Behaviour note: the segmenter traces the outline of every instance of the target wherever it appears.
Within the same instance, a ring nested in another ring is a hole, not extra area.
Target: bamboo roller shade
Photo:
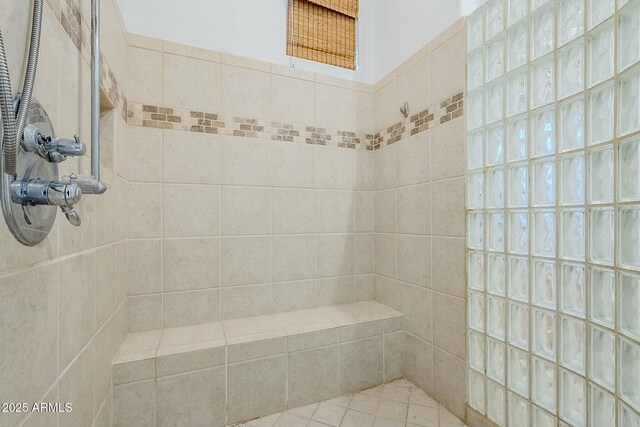
[[[350,69],[355,69],[356,63],[356,21],[358,14],[358,0],[289,0],[287,35],[287,54],[293,56]]]

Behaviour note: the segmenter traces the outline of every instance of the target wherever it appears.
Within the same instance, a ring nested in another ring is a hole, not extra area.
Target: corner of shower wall
[[[466,353],[465,214],[464,198],[466,165],[464,111],[466,79],[466,43],[465,18],[457,22],[375,85],[374,98],[374,186],[375,272],[374,299],[395,308],[405,314],[405,376],[434,397],[459,417],[465,419],[466,389]],[[403,118],[400,109],[407,101],[409,109],[408,117]]]

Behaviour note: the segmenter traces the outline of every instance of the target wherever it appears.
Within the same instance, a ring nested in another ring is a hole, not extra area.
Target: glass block
[[[556,427],[556,419],[550,414],[534,405],[532,413],[532,426],[539,427]]]
[[[467,271],[469,288],[479,290],[481,291],[484,290],[484,257],[482,253],[476,252],[471,252],[468,254]]]
[[[640,276],[621,272],[620,277],[619,291],[620,296],[619,307],[619,327],[622,332],[635,340],[640,341]]]
[[[528,203],[528,168],[527,163],[510,166],[509,169],[509,207],[526,207]]]
[[[621,266],[627,268],[640,271],[640,245],[640,207],[631,207],[627,208],[621,208],[619,221],[620,243],[619,249]]]
[[[520,116],[509,120],[507,124],[508,140],[508,161],[517,161],[526,159],[527,155],[527,120],[526,116]]]
[[[555,98],[554,81],[554,62],[553,57],[550,56],[537,62],[532,65],[531,82],[531,96],[530,100],[531,108],[534,108],[549,104],[553,102]]]
[[[532,392],[532,400],[537,404],[555,414],[556,408],[556,370],[555,365],[533,356],[533,366],[532,379],[533,383]]]
[[[512,299],[524,302],[528,302],[529,298],[529,260],[526,258],[521,258],[511,257],[509,260],[509,277],[508,294],[510,299]]]
[[[559,54],[559,75],[558,77],[559,83],[558,91],[560,99],[573,95],[584,90],[584,44],[580,42],[566,47],[561,50]]]
[[[483,196],[484,192],[484,174],[480,171],[481,172],[470,173],[468,179],[468,187],[467,191],[468,195],[467,200],[467,204],[469,209],[482,209],[484,206],[484,200]]]
[[[600,29],[589,34],[589,64],[588,68],[589,82],[589,86],[591,87],[612,77],[614,73],[614,27],[613,20]],[[607,1],[597,0],[604,3]]]
[[[640,3],[636,2],[631,6],[621,11],[619,25],[619,70],[623,70],[635,63],[640,59]]]
[[[484,92],[481,90],[476,90],[476,91],[468,93],[466,101],[469,111],[479,112],[483,111],[484,105]],[[467,114],[467,125],[469,130],[476,129],[480,127],[484,124],[484,114],[478,114]]]
[[[576,375],[565,370],[561,370],[561,378],[560,385],[561,389],[560,396],[560,416],[565,420],[571,423],[571,425],[576,427],[581,426],[586,426],[586,384],[584,379]]]
[[[605,330],[591,326],[590,355],[590,378],[599,384],[613,391],[615,387],[615,336],[611,333]]]
[[[468,165],[469,170],[477,169],[482,167],[484,162],[483,150],[484,144],[484,132],[480,130],[480,131],[469,132],[467,139]]]
[[[589,407],[592,426],[608,427],[615,427],[616,414],[615,401],[614,396],[601,390],[601,389],[590,384],[590,407]]]
[[[585,219],[583,210],[566,210],[561,213],[561,258],[582,261],[583,261],[585,253]]]
[[[615,5],[614,0],[587,0],[588,4],[588,15],[589,29],[593,28],[611,16],[612,16],[615,11]]]
[[[486,43],[486,82],[491,81],[503,75],[505,66],[504,61],[504,52],[505,54],[504,40],[502,36],[500,36]]]
[[[555,309],[556,305],[556,291],[557,287],[556,282],[556,266],[554,262],[541,260],[533,260],[533,284],[534,288],[533,293],[533,303],[538,306],[551,309]]]
[[[593,204],[600,203],[613,203],[614,163],[613,146],[609,145],[601,149],[595,150],[590,153],[589,202]]]
[[[508,115],[511,116],[526,112],[527,108],[527,69],[522,69],[524,70],[517,71],[509,75],[508,80]]]
[[[492,297],[488,297],[487,320],[488,335],[504,341],[505,335],[505,303],[503,299]],[[490,360],[488,364],[492,364]]]
[[[487,2],[486,21],[486,39],[488,40],[503,31],[504,27],[504,23],[503,0],[491,0]]]
[[[555,163],[553,159],[549,159],[532,163],[533,179],[533,183],[534,187],[533,192],[533,202],[534,206],[552,206],[555,202]]]
[[[626,405],[621,402],[619,405],[620,411],[620,427],[640,427],[640,416],[632,410]]]
[[[487,86],[486,93],[486,122],[490,124],[500,120],[504,117],[504,81],[501,79]]]
[[[487,231],[487,239],[488,249],[492,251],[504,252],[505,245],[504,244],[505,231],[504,218],[504,214],[500,213],[489,213],[487,219],[488,226]],[[489,266],[491,269],[491,262]]]
[[[529,346],[529,312],[527,307],[523,305],[511,302],[509,302],[509,338],[508,343],[526,350]]]
[[[620,198],[621,201],[640,201],[640,138],[635,138],[627,141],[620,144],[619,152]]]
[[[470,328],[474,329],[480,332],[484,332],[484,320],[485,316],[484,309],[484,296],[482,293],[474,292],[469,292],[469,322]]]
[[[526,212],[517,211],[509,213],[509,252],[517,254],[528,254],[528,213]]]
[[[508,398],[508,411],[509,425],[514,426],[529,426],[529,402],[526,400],[513,393],[509,393]]]
[[[553,50],[554,46],[554,14],[552,4],[536,12],[532,19],[531,36],[531,45],[532,59],[539,58]]]
[[[524,18],[527,14],[527,0],[508,0],[508,19],[509,25],[513,24]]]
[[[471,51],[480,46],[481,46],[484,41],[484,34],[485,8],[481,6],[481,8],[476,9],[476,11],[469,16],[468,21],[467,40],[468,50]]]
[[[487,206],[490,208],[504,208],[504,170],[501,168],[492,168],[487,173]]]
[[[613,329],[614,325],[615,284],[615,275],[613,270],[602,269],[598,268],[590,268],[590,318],[593,322],[598,323]]]
[[[499,425],[503,425],[505,420],[505,393],[504,388],[496,384],[489,380],[488,385],[488,397],[487,414],[490,419],[494,421]]]
[[[585,355],[586,331],[584,322],[567,317],[561,317],[560,363],[566,367],[573,370],[578,373],[584,374],[585,370]]]
[[[584,267],[580,265],[568,264],[561,265],[561,311],[580,317],[584,318],[585,314],[585,274]]]
[[[535,211],[533,215],[534,217],[534,238],[533,253],[535,256],[550,257],[554,257],[556,249],[556,232],[555,211],[543,210],[541,211]]]
[[[484,344],[485,340],[484,335],[473,331],[469,332],[469,363],[471,368],[481,373],[485,373],[485,348]]]
[[[516,25],[509,30],[507,38],[507,70],[510,71],[527,64],[527,52],[528,30],[528,23],[525,21]]]
[[[560,0],[560,12],[558,21],[559,29],[559,40],[560,44],[564,44],[576,38],[584,33],[584,5],[583,0]]]
[[[606,265],[613,265],[614,259],[614,219],[615,215],[613,209],[592,209],[590,212],[590,251],[589,260],[594,263]]]
[[[532,127],[533,131],[533,156],[536,157],[554,153],[555,147],[555,117],[553,109],[544,109],[533,114],[533,123]]]
[[[584,154],[579,154],[564,156],[561,159],[561,205],[567,205],[584,204],[585,196],[585,175]]]
[[[468,216],[467,244],[469,248],[481,250],[484,249],[484,219],[482,213],[470,213]]]
[[[527,353],[509,346],[508,366],[509,372],[508,376],[509,388],[514,391],[527,398],[529,394],[529,357]]]
[[[477,88],[483,85],[485,81],[485,65],[484,50],[481,48],[468,55],[468,90],[472,90]]]
[[[488,339],[487,342],[488,347],[487,352],[487,373],[488,377],[504,385],[505,373],[505,345],[498,341],[492,339]]]
[[[470,370],[469,375],[469,405],[482,414],[486,413],[485,412],[485,397],[484,376],[474,372]]]
[[[500,164],[504,162],[504,142],[503,138],[504,136],[503,125],[491,126],[487,131],[487,165],[493,165]]]
[[[556,355],[556,339],[555,316],[553,313],[537,309],[533,309],[533,336],[532,349],[535,354],[553,361]]]
[[[619,88],[619,124],[618,135],[624,135],[631,133],[640,129],[640,67],[630,73],[620,77]]]
[[[565,102],[560,105],[560,145],[561,151],[569,151],[584,147],[584,99],[580,97]]]
[[[637,411],[640,411],[640,346],[625,339],[620,339],[619,352],[620,368],[618,382],[618,390],[621,397]]]
[[[500,255],[490,254],[488,257],[488,275],[487,279],[488,283],[488,292],[494,295],[503,296],[505,295],[505,261],[504,256]]]

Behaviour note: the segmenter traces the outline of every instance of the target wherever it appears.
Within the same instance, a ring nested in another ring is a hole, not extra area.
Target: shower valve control
[[[68,158],[68,156],[82,156],[86,154],[86,145],[80,141],[79,136],[75,135],[73,140],[67,139],[58,139],[43,135],[38,128],[32,125],[26,125],[24,133],[23,146],[26,151],[34,152],[54,163],[60,163]]]
[[[78,203],[82,197],[82,191],[77,183],[70,181],[52,181],[30,180],[28,181],[15,181],[11,183],[11,194],[13,203],[25,205],[43,205],[66,206],[72,206]]]

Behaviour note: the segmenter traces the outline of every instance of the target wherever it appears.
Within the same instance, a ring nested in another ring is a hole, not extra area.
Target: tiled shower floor
[[[410,382],[403,379],[354,394],[344,395],[330,400],[297,408],[274,414],[242,424],[237,427],[324,427],[328,426],[339,427],[412,427],[422,426],[433,427],[457,427],[466,426],[463,422]]]

